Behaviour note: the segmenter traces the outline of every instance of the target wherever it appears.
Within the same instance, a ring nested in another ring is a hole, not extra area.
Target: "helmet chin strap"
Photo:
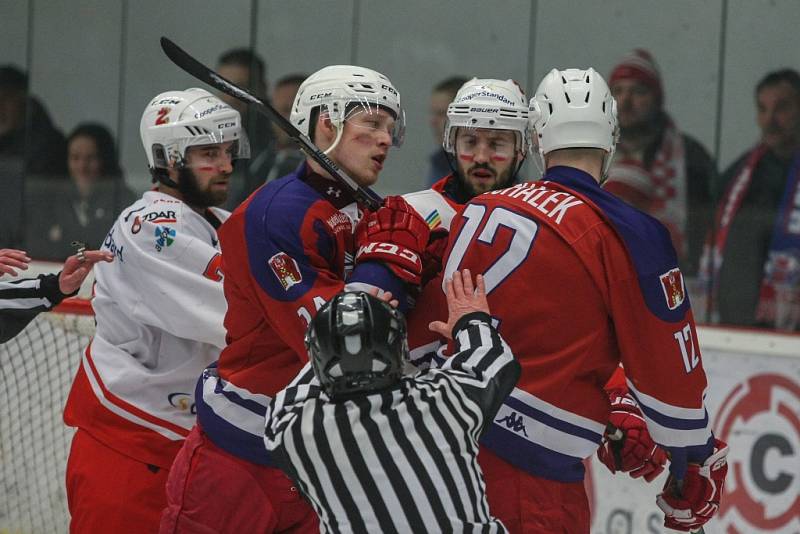
[[[343,133],[344,125],[342,120],[342,124],[336,127],[337,132],[333,143],[323,152],[325,155],[329,155],[336,147],[341,139]]]
[[[155,173],[156,179],[162,184],[168,187],[175,189],[179,187],[177,182],[170,178],[168,169],[160,168],[156,170],[162,171]],[[173,168],[177,170],[183,167],[184,165],[183,159],[180,156],[176,155],[177,160],[174,160]]]

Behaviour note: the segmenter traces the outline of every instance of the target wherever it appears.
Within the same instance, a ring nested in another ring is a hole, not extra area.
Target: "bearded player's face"
[[[178,188],[185,202],[191,206],[202,208],[219,205],[225,202],[228,195],[230,176],[233,171],[232,162],[233,142],[227,142],[218,144],[189,147],[186,152],[186,164],[179,172]]]
[[[463,128],[458,128],[456,132],[455,148],[459,177],[469,192],[474,196],[490,191],[500,189],[509,185],[516,169],[518,159],[517,138],[515,132],[504,130]]]

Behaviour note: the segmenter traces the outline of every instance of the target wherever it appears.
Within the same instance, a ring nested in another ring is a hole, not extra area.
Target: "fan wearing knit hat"
[[[609,85],[617,104],[620,138],[615,159],[609,171],[606,189],[654,217],[669,228],[685,276],[696,272],[711,204],[709,185],[716,173],[715,166],[707,152],[696,140],[680,132],[664,109],[664,88],[659,68],[651,54],[644,49],[635,49],[623,57],[611,72]]]

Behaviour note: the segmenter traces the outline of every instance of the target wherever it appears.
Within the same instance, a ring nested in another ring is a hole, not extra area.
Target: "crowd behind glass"
[[[656,60],[645,49],[634,50],[619,60],[607,77],[617,103],[621,137],[605,188],[664,223],[670,231],[696,318],[701,322],[797,332],[800,328],[800,78],[796,70],[777,66],[753,81],[753,114],[762,135],[752,140],[752,146],[721,172],[705,147],[674,123],[664,104],[664,87]],[[30,90],[26,71],[9,64],[0,66],[0,248],[21,248],[37,260],[61,260],[74,252],[73,240],[99,248],[119,211],[138,197],[126,182],[113,135],[107,125],[91,122],[80,123],[65,135],[51,119],[46,106]],[[288,137],[261,115],[231,97],[222,97],[242,113],[251,144],[252,158],[236,169],[226,209],[233,209],[260,185],[291,172],[304,158]],[[267,100],[288,119],[294,95],[306,74],[294,73],[267,84],[264,60],[247,49],[234,49],[221,54],[215,67],[225,77]],[[442,79],[432,87],[430,98],[430,127],[440,140],[447,105],[472,73]],[[429,160],[428,184],[450,172],[450,163],[440,147],[431,147],[430,153],[417,156]]]

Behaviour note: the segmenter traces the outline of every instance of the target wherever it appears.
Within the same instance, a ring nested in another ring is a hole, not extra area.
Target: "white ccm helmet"
[[[150,101],[141,117],[140,132],[150,169],[168,169],[171,159],[178,167],[185,163],[187,149],[191,146],[217,144],[234,140],[233,159],[249,158],[249,145],[246,133],[242,127],[240,113],[204,89],[191,88],[183,91],[169,91],[160,94]]]
[[[446,152],[455,156],[456,129],[460,127],[488,129],[509,130],[517,133],[517,149],[521,152],[523,161],[530,147],[528,108],[524,94],[518,84],[512,80],[484,79],[472,78],[461,87],[447,110],[447,115],[442,146]]]
[[[337,138],[325,152],[329,153],[338,144],[347,115],[355,110],[370,111],[376,106],[380,106],[395,114],[395,127],[392,133],[392,144],[399,147],[403,144],[405,129],[405,115],[401,105],[399,93],[387,77],[373,70],[363,67],[347,65],[335,65],[325,67],[309,76],[300,86],[295,98],[290,116],[290,122],[308,137],[312,111],[318,107],[327,112],[332,123],[337,128]]]
[[[613,158],[619,133],[618,128],[616,103],[604,79],[593,68],[584,70],[578,69],[552,70],[544,77],[530,103],[530,115],[534,160],[541,171],[545,171],[545,155],[555,150],[567,148],[598,148],[607,151],[603,164],[601,180],[605,176]]]

